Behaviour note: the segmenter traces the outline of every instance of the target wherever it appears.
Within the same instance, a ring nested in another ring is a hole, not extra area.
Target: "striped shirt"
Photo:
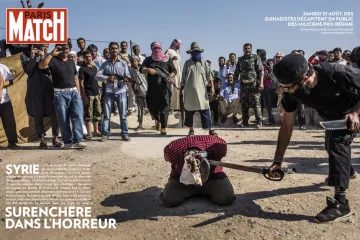
[[[184,162],[184,155],[186,151],[192,148],[196,148],[202,151],[206,151],[208,155],[207,158],[210,160],[221,161],[226,156],[227,150],[227,146],[225,141],[217,136],[205,135],[199,136],[190,136],[183,138],[175,140],[168,144],[164,149],[164,157],[166,161],[170,162],[172,170],[170,175],[170,179],[174,179],[179,180],[182,170]],[[211,165],[209,178],[222,178],[226,177],[222,167],[220,166],[215,166]]]

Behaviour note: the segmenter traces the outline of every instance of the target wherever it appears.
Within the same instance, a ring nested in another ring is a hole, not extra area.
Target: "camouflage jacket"
[[[240,75],[240,82],[245,83],[248,81],[252,82],[256,82],[259,78],[259,76],[264,75],[264,68],[261,59],[258,55],[254,54],[249,55],[251,56],[244,55],[238,58],[237,64],[236,67],[234,74],[234,80],[237,81]]]

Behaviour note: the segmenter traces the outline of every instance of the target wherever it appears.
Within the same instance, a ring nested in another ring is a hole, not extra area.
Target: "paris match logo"
[[[26,9],[22,8],[15,8],[9,9],[6,9],[6,43],[9,44],[67,44],[68,20],[68,13],[67,9],[43,8],[30,8]]]

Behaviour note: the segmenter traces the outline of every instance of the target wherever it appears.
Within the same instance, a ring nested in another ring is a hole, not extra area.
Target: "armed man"
[[[264,88],[263,82],[264,72],[264,68],[260,56],[252,53],[252,46],[249,42],[243,45],[244,56],[238,58],[238,60],[234,74],[234,81],[236,82],[240,75],[240,82],[241,88],[240,99],[242,112],[242,116],[243,120],[241,126],[248,126],[249,116],[249,108],[252,107],[254,108],[255,117],[257,122],[257,127],[262,127],[261,95]]]
[[[344,123],[344,129],[338,130],[327,129],[325,135],[325,147],[328,154],[329,164],[329,171],[327,185],[335,187],[335,194],[334,198],[326,197],[327,207],[323,210],[315,217],[315,221],[320,223],[340,221],[348,218],[352,215],[350,210],[349,203],[346,197],[346,191],[349,186],[349,179],[356,177],[357,173],[353,168],[351,162],[351,144],[359,129],[360,125],[359,119],[360,109],[360,69],[338,64],[334,65],[326,61],[318,65],[312,66],[303,56],[295,54],[291,54],[286,56],[274,66],[274,74],[284,90],[284,95],[282,100],[282,104],[284,111],[284,118],[279,132],[277,146],[274,161],[270,168],[270,177],[278,177],[274,170],[280,169],[284,155],[292,135],[293,127],[295,121],[297,104],[301,103],[315,109],[323,119],[325,121],[329,121],[347,119],[348,124]]]

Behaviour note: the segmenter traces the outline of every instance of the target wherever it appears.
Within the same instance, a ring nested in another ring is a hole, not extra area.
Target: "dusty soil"
[[[0,221],[0,239],[49,240],[72,239],[100,240],[113,239],[270,239],[360,239],[360,233],[358,220],[360,197],[360,189],[357,179],[352,180],[348,195],[352,211],[357,214],[349,221],[332,224],[315,224],[312,217],[325,207],[325,197],[333,195],[333,190],[324,184],[328,169],[326,154],[324,150],[324,131],[318,128],[309,129],[305,131],[295,130],[285,158],[285,166],[297,168],[297,174],[289,174],[280,182],[272,182],[265,179],[262,175],[229,169],[225,170],[236,192],[236,200],[232,206],[220,207],[203,198],[191,199],[179,207],[173,208],[164,207],[158,197],[167,181],[170,171],[170,164],[163,160],[163,149],[166,144],[187,134],[188,129],[178,127],[179,120],[172,115],[169,120],[173,127],[169,129],[169,136],[162,136],[152,128],[153,123],[148,115],[145,124],[146,129],[137,133],[130,129],[132,141],[127,143],[120,141],[117,116],[112,119],[113,136],[105,143],[90,141],[86,150],[37,150],[38,142],[23,144],[23,149],[19,151],[0,150],[1,155],[0,194],[0,209],[4,210],[5,178],[5,165],[11,163],[17,164],[73,163],[93,163],[92,175],[93,179],[92,208],[93,216],[110,215],[117,219],[117,229],[100,230],[46,230],[42,229],[6,230],[4,220]],[[242,129],[226,126],[217,128],[218,134],[228,142],[228,153],[225,161],[252,166],[267,166],[272,162],[279,127],[265,127],[259,130],[252,126]],[[357,138],[353,146],[353,163],[359,172],[359,141]],[[129,127],[133,129],[137,125],[135,116],[129,116]],[[208,134],[205,130],[196,127],[195,134]]]

